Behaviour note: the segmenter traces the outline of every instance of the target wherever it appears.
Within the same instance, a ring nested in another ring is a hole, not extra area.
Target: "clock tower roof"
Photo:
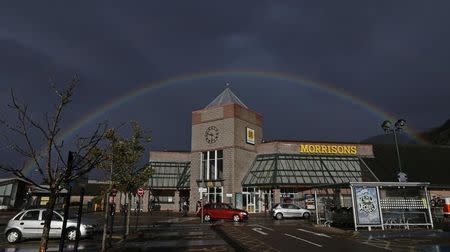
[[[220,94],[210,103],[204,108],[206,109],[212,107],[219,106],[232,103],[238,104],[243,107],[245,108],[249,108],[231,91],[232,90],[228,87]]]

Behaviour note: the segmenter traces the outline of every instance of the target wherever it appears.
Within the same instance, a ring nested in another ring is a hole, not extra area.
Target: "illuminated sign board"
[[[299,151],[300,149],[300,153],[314,154],[337,155],[356,155],[358,154],[358,150],[357,145],[350,145],[328,144],[300,144]]]
[[[246,127],[246,143],[254,145],[255,143],[255,130],[254,130],[250,128]]]

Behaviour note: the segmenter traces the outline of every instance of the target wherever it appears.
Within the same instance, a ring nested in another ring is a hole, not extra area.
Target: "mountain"
[[[394,138],[393,134],[381,134],[366,139],[361,141],[361,143],[378,144],[394,144]],[[412,145],[417,144],[416,140],[413,139],[409,136],[403,133],[398,133],[397,136],[397,140],[400,145]]]
[[[431,143],[437,145],[450,145],[450,119],[444,123],[444,124],[439,127],[420,133],[420,135]]]
[[[418,133],[420,137],[433,145],[445,145],[450,146],[450,118],[442,125],[438,127]],[[392,134],[379,134],[381,135],[374,136],[361,141],[361,143],[378,144],[394,144],[394,138]],[[403,133],[397,134],[398,142],[401,145],[414,145],[418,142],[408,135]]]

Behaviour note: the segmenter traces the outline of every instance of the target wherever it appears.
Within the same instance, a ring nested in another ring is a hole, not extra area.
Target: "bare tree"
[[[146,151],[145,144],[150,142],[151,138],[148,132],[144,132],[140,125],[135,121],[131,121],[130,124],[132,131],[132,135],[128,138],[119,135],[117,131],[111,130],[108,133],[107,138],[109,143],[108,147],[105,151],[105,155],[109,157],[110,164],[104,168],[108,171],[112,165],[114,171],[111,175],[111,181],[118,190],[119,191],[127,195],[128,204],[127,215],[125,218],[126,222],[124,233],[124,237],[129,235],[131,204],[132,195],[135,195],[139,187],[143,186],[149,179],[153,171],[146,161],[142,165],[142,161]]]
[[[54,105],[54,110],[52,115],[45,113],[41,120],[36,120],[25,104],[18,101],[13,90],[11,90],[11,103],[7,105],[17,116],[17,122],[11,123],[0,119],[0,124],[9,129],[10,133],[3,136],[10,148],[33,162],[42,179],[42,184],[37,181],[23,170],[26,167],[8,167],[0,166],[1,169],[29,182],[35,186],[49,191],[49,200],[46,209],[48,214],[45,217],[45,221],[40,246],[40,251],[46,251],[52,217],[56,202],[61,193],[62,188],[87,173],[106,159],[100,147],[104,139],[107,128],[106,123],[100,123],[89,137],[79,137],[74,141],[73,145],[69,146],[76,158],[69,164],[66,158],[66,153],[68,149],[64,144],[61,125],[65,110],[72,101],[75,89],[79,83],[79,77],[75,76],[62,90],[58,89],[54,81],[51,81],[51,89],[55,92],[57,99]]]

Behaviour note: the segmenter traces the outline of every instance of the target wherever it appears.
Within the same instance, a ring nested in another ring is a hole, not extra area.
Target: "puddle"
[[[170,241],[164,240],[166,241],[162,241],[140,242],[127,242],[125,246],[128,247],[151,248],[162,247],[182,247],[203,246],[209,246],[226,245],[225,241],[221,240],[168,240]]]

